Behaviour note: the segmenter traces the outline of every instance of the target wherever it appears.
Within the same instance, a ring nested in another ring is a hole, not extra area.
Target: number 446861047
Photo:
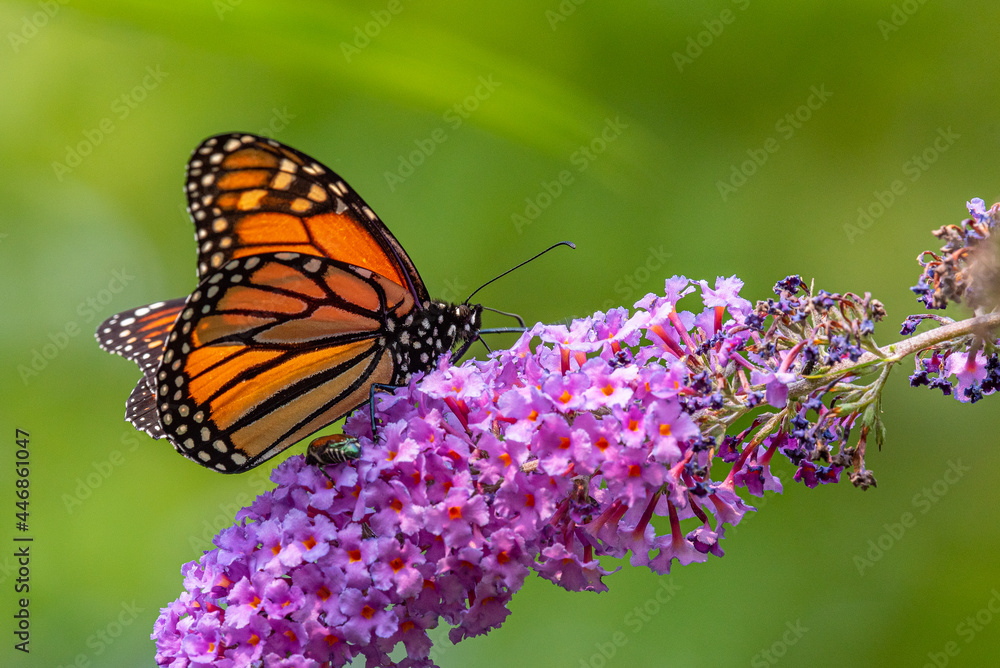
[[[22,531],[27,531],[29,495],[29,476],[30,472],[29,463],[30,454],[29,445],[29,433],[20,429],[16,429],[16,472],[17,478],[15,483],[17,500],[16,505],[18,509],[16,516],[18,521],[17,528]]]

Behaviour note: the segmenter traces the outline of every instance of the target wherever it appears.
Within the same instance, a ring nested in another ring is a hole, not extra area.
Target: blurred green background
[[[909,290],[919,272],[913,257],[936,244],[929,230],[964,218],[967,199],[1000,197],[997,3],[843,2],[516,2],[198,0],[167,2],[0,2],[0,254],[3,453],[0,488],[4,516],[0,557],[0,665],[151,666],[154,650],[149,634],[159,610],[181,592],[180,565],[199,556],[214,530],[230,522],[236,509],[265,488],[267,470],[229,478],[195,466],[122,422],[124,401],[140,373],[133,364],[99,351],[91,331],[111,313],[192,291],[195,253],[181,187],[188,154],[205,136],[231,130],[265,132],[322,160],[350,181],[405,245],[434,296],[461,300],[477,285],[554,241],[573,239],[579,250],[555,252],[479,294],[485,304],[549,322],[633,302],[675,273],[700,278],[739,274],[748,299],[767,298],[774,280],[799,272],[829,291],[870,291],[885,302],[890,317],[876,333],[881,344],[896,340],[899,321],[919,308]],[[726,558],[676,569],[665,580],[629,566],[609,580],[609,594],[571,594],[531,577],[503,629],[453,647],[443,640],[434,656],[442,666],[691,666],[994,665],[1000,650],[1000,582],[997,426],[996,398],[971,407],[906,384],[909,363],[892,377],[884,404],[888,443],[868,456],[880,485],[864,494],[846,484],[810,490],[790,481],[790,465],[777,468],[787,487],[726,537]],[[12,472],[15,427],[31,437],[31,655],[13,651],[15,501]],[[34,376],[19,373],[50,342],[60,348]]]

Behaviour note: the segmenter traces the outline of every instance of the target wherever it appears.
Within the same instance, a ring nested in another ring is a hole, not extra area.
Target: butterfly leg
[[[377,429],[375,413],[375,391],[391,392],[401,386],[378,383],[373,383],[369,389],[369,405],[372,436],[373,443],[377,441]]]

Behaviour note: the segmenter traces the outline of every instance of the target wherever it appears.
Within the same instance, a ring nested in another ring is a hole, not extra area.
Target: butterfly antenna
[[[515,313],[502,311],[494,308],[484,306],[483,309],[488,311],[495,312],[502,315],[514,318],[518,321],[520,328],[522,329],[526,328],[525,322],[521,316]]]
[[[468,304],[474,295],[490,284],[543,255],[548,252],[560,246],[567,246],[573,249],[577,246],[571,242],[567,241],[563,241],[555,244],[526,260],[488,281],[474,291],[463,303]]]

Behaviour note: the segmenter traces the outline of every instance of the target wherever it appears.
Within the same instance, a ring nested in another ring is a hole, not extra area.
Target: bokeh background
[[[0,283],[4,295],[0,334],[2,435],[0,565],[0,664],[7,666],[152,666],[154,647],[148,637],[159,609],[181,592],[180,566],[206,550],[210,536],[267,485],[267,470],[229,478],[195,466],[122,422],[124,401],[140,373],[134,365],[101,352],[91,336],[95,325],[116,311],[189,293],[194,285],[194,248],[180,184],[189,152],[208,135],[236,129],[266,133],[317,157],[343,175],[387,222],[418,265],[432,294],[460,301],[477,285],[556,240],[571,239],[579,250],[555,252],[480,293],[485,304],[551,322],[635,301],[675,273],[705,279],[738,274],[750,300],[766,298],[775,280],[799,272],[829,291],[870,291],[884,301],[890,317],[876,333],[881,344],[897,339],[898,322],[919,308],[908,288],[917,281],[916,254],[937,245],[929,230],[964,218],[967,199],[1000,197],[997,26],[1000,8],[992,2],[615,2],[568,0],[455,3],[432,1],[185,0],[170,2],[0,2]],[[907,385],[908,363],[893,376],[884,403],[888,442],[868,457],[880,486],[864,493],[845,484],[810,490],[792,482],[785,462],[785,494],[771,497],[723,542],[727,556],[658,577],[626,565],[603,595],[569,593],[531,577],[502,630],[451,647],[442,629],[436,657],[441,666],[693,666],[992,665],[1000,652],[1000,518],[996,398],[971,407]],[[31,435],[31,654],[13,651],[15,509],[12,468],[15,427]]]

